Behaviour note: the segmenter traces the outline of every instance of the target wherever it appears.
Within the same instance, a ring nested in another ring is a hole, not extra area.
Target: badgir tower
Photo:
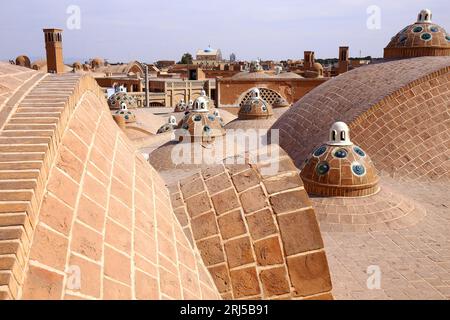
[[[433,22],[431,10],[422,10],[416,22],[395,35],[385,49],[385,60],[346,72],[315,87],[292,106],[279,96],[269,103],[261,98],[262,90],[253,85],[235,118],[213,106],[209,98],[202,94],[189,104],[181,104],[168,120],[154,115],[145,117],[131,95],[118,88],[109,100],[84,65],[76,64],[77,72],[65,72],[62,51],[62,30],[44,29],[47,58],[45,71],[33,70],[27,56],[19,56],[15,65],[0,61],[0,299],[363,299],[372,298],[401,299],[419,297],[448,298],[448,247],[450,224],[448,217],[450,173],[450,38],[444,29]],[[170,155],[175,146],[183,145],[214,149],[223,143],[227,128],[258,128],[279,130],[279,144],[269,145],[279,156],[253,163],[249,149],[219,163],[185,167],[171,163]],[[376,291],[365,289],[366,274],[360,273],[373,263],[383,267],[383,288]],[[184,130],[191,138],[175,139],[177,130]],[[265,77],[260,70],[246,73],[245,77]],[[319,79],[323,70],[316,64],[311,64]],[[269,173],[263,168],[275,164],[279,170]],[[106,63],[96,58],[92,64],[98,67]]]

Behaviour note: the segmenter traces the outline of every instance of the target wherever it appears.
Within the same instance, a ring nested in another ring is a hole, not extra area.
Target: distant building
[[[233,52],[230,56],[230,62],[235,62],[236,60],[236,56]]]

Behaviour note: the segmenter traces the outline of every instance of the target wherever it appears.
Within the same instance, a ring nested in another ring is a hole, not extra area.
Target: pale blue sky
[[[450,31],[450,1],[446,0],[314,0],[310,1],[292,0],[167,0],[163,1],[145,0],[94,0],[40,0],[18,1],[7,0],[3,2],[0,14],[0,60],[11,59],[23,53],[35,58],[45,56],[42,27],[60,27],[64,29],[64,56],[82,58],[103,57],[112,61],[128,61],[134,59],[150,62],[160,59],[179,59],[184,52],[195,53],[196,49],[211,46],[222,50],[224,57],[228,57],[231,52],[236,52],[238,59],[271,59],[302,58],[304,50],[314,50],[317,58],[337,57],[339,45],[349,45],[351,56],[359,56],[360,49],[363,55],[382,56],[382,50],[393,35],[416,20],[417,13],[423,8],[430,8],[433,12],[435,22]],[[69,5],[78,5],[81,9],[81,30],[68,30],[66,24],[68,16],[66,10]],[[366,11],[371,4],[381,7],[381,30],[369,30],[366,26],[368,15]]]

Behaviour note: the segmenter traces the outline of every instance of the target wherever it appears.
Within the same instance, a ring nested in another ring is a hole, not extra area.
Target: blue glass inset
[[[330,167],[328,163],[326,162],[322,162],[318,164],[316,168],[316,172],[320,175],[325,175],[330,169]]]
[[[345,149],[340,149],[336,151],[334,155],[336,156],[334,157],[340,158],[342,159],[347,157],[348,153]]]
[[[365,173],[365,167],[363,165],[359,164],[356,164],[352,166],[352,170],[355,175],[360,176],[364,175]]]
[[[314,156],[318,157],[322,155],[326,152],[327,148],[327,147],[323,145],[324,146],[319,147],[314,153]]]
[[[359,156],[364,157],[366,156],[365,152],[360,148],[356,146],[354,148],[355,154],[356,152]]]

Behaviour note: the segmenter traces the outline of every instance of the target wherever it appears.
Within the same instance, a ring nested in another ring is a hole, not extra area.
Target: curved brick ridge
[[[415,225],[426,216],[426,210],[416,202],[400,195],[394,192],[387,186],[383,185],[380,191],[373,195],[365,197],[349,198],[336,198],[312,197],[311,199],[319,221],[321,230],[325,232],[361,232],[382,231],[402,229]]]
[[[272,128],[280,130],[281,145],[290,155],[299,167],[310,152],[327,138],[328,128],[336,121],[344,121],[349,125],[353,142],[365,149],[372,159],[377,169],[401,178],[433,180],[439,179],[450,180],[450,150],[448,146],[450,133],[450,119],[448,102],[450,98],[450,57],[423,57],[382,63],[367,66],[353,70],[321,85],[300,100],[276,122]]]
[[[75,75],[48,75],[24,97],[0,133],[0,185],[0,299],[116,299],[215,299],[220,297],[200,257],[192,249],[172,211],[168,192],[158,174],[141,156],[137,156],[129,141],[112,119],[101,90],[92,78]],[[81,288],[71,277],[78,269],[81,273]]]
[[[247,164],[219,165],[207,168],[170,188],[173,208],[186,234],[199,250],[223,298],[228,299],[332,299],[330,274],[320,232],[312,206],[296,169],[289,157],[284,154],[279,160],[279,172],[274,176],[261,176],[262,163],[256,166]]]

